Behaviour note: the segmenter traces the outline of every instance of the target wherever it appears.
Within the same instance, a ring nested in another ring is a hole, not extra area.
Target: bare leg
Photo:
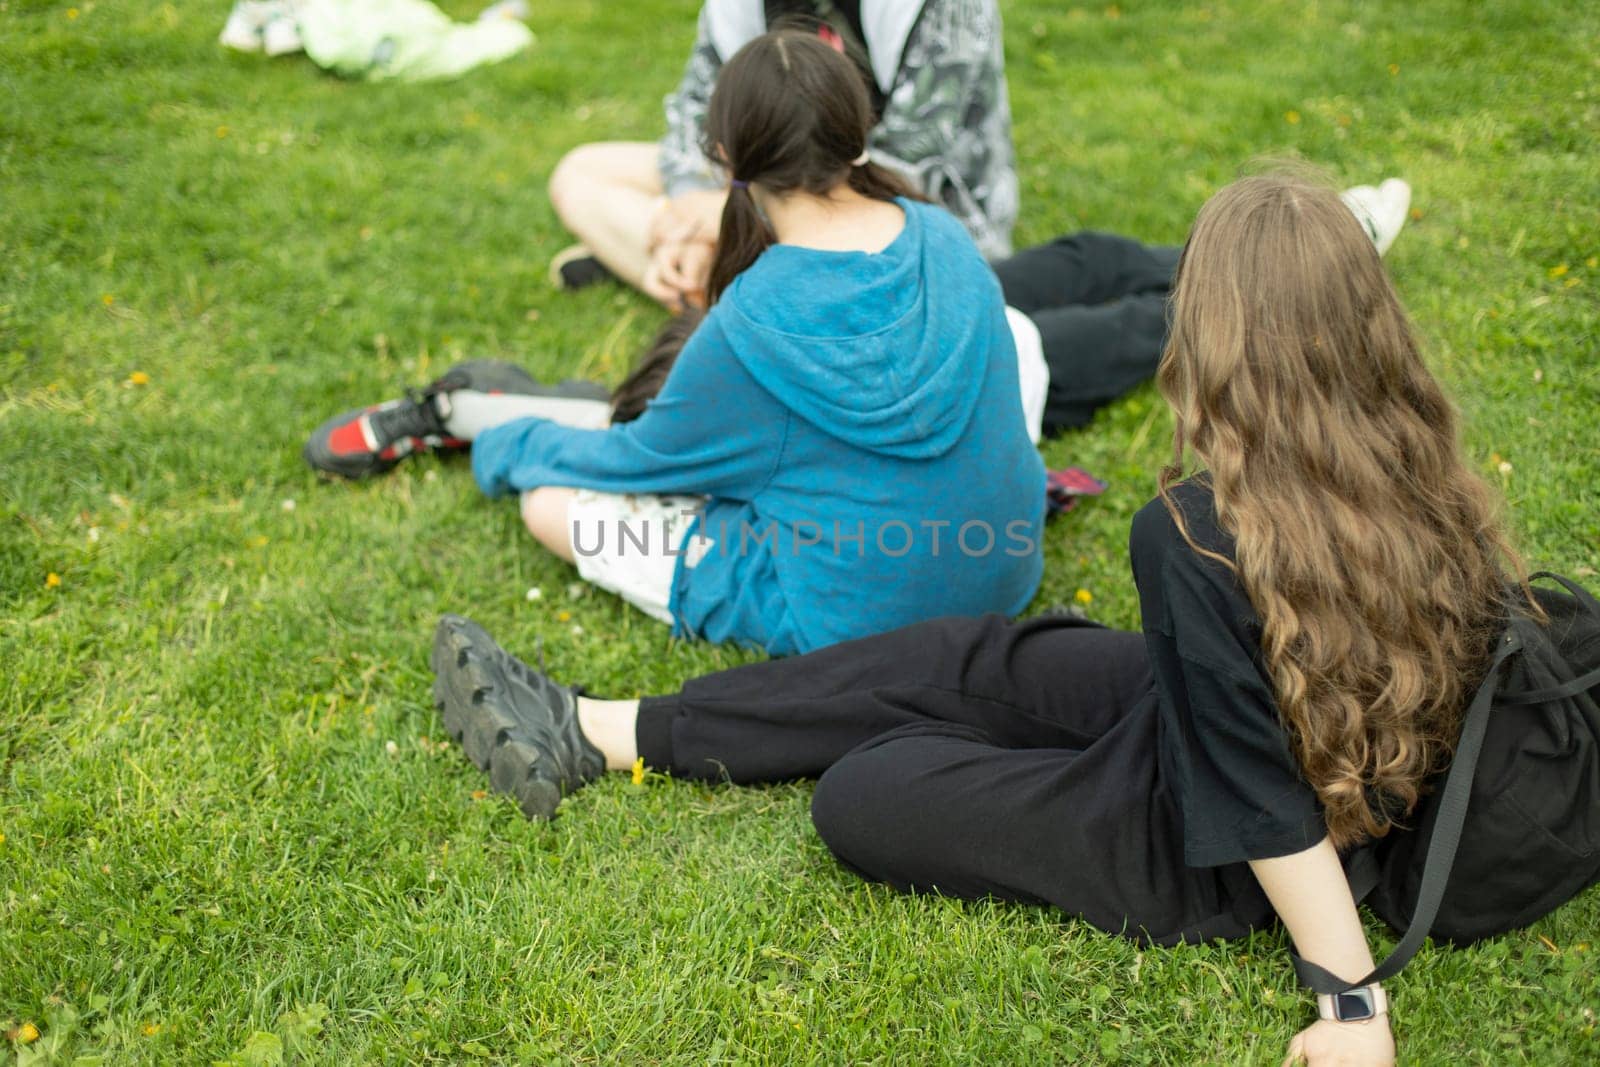
[[[583,734],[604,756],[607,770],[618,771],[631,769],[638,757],[636,731],[639,704],[637,700],[612,701],[598,700],[580,696],[577,700],[579,725]]]
[[[569,563],[575,563],[576,559],[571,540],[571,530],[568,518],[568,509],[576,493],[575,489],[558,487],[542,487],[523,493],[521,500],[521,514],[530,533],[548,550]]]
[[[658,169],[658,150],[655,144],[636,142],[606,142],[579,146],[564,156],[553,172],[549,184],[550,199],[564,225],[587,246],[606,267],[634,288],[641,288],[649,260],[649,229],[663,195]]]

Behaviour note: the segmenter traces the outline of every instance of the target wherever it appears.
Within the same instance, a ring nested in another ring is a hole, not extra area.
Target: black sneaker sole
[[[563,796],[557,783],[536,775],[546,756],[536,747],[518,738],[520,722],[505,697],[502,666],[495,661],[500,648],[482,627],[465,618],[447,615],[441,620],[434,637],[430,663],[436,675],[432,693],[447,732],[460,743],[468,758],[480,769],[488,772],[492,790],[513,797],[528,818],[551,820]]]

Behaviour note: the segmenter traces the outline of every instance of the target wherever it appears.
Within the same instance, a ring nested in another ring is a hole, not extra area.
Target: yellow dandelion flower
[[[136,371],[131,373],[128,380],[131,385],[138,386],[142,386],[150,384],[151,378],[146,372],[140,371]]]
[[[1568,273],[1569,269],[1567,264],[1563,263],[1549,269],[1547,273],[1551,279],[1556,279],[1562,277]]]
[[[4,833],[0,833],[0,845],[3,845],[6,839],[6,835]]]
[[[257,535],[248,542],[251,547],[256,548],[264,548],[269,542],[269,538],[265,535]]]
[[[631,773],[632,783],[637,786],[643,784],[645,775],[645,762],[643,757],[637,757],[632,766]]]
[[[226,138],[230,131],[228,126],[224,125],[220,125],[215,129],[215,134],[218,139]]]
[[[62,580],[59,574],[53,571],[48,573],[45,580],[45,584],[47,588],[57,588],[62,584]]]
[[[1286,122],[1291,125],[1296,125],[1300,123],[1301,117],[1297,111],[1293,110],[1286,111],[1284,118]]]
[[[558,621],[564,623],[570,621],[571,617],[571,612],[563,611],[557,614]]]
[[[79,8],[73,7],[67,10],[66,14],[67,20],[76,20],[80,15]]]
[[[1600,265],[1600,257],[1592,256],[1585,260],[1585,265],[1592,269]]]
[[[1080,604],[1087,605],[1093,601],[1093,595],[1088,589],[1079,588],[1074,595],[1074,600]]]
[[[487,790],[479,789],[471,792],[471,799],[475,801],[483,801],[488,795]]]
[[[101,298],[103,305],[109,307],[113,305],[115,301],[115,296],[112,294],[106,293],[108,294],[103,294]]]
[[[1397,76],[1401,68],[1396,64],[1392,63],[1388,65],[1388,71],[1391,76]]]
[[[147,1023],[141,1029],[145,1037],[154,1036],[162,1030],[162,1025],[158,1023]]]
[[[38,1040],[40,1032],[35,1024],[31,1022],[24,1022],[16,1031],[16,1040],[23,1044],[30,1044]]]

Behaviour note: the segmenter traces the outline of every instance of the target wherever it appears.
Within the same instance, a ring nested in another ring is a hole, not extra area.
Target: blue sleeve
[[[472,451],[473,474],[484,494],[499,496],[545,486],[560,486],[609,492],[692,493],[747,500],[764,486],[778,463],[789,412],[753,379],[722,338],[721,330],[709,319],[692,335],[657,397],[637,420],[601,430],[579,430],[537,418],[520,419],[485,431],[474,440]]]

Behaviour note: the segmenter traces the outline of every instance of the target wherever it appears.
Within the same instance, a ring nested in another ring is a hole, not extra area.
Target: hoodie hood
[[[925,0],[862,0],[860,14],[865,41],[878,88],[885,96],[892,92],[907,41],[921,13]],[[707,0],[704,6],[704,15],[713,45],[722,62],[726,62],[745,44],[768,31],[765,4],[760,0]]]
[[[958,222],[938,208],[897,199],[907,218],[901,233],[880,253],[822,251],[781,244],[771,246],[730,286],[716,310],[730,346],[751,375],[798,416],[852,446],[904,459],[943,456],[962,437],[975,409],[991,353],[994,317],[1004,314],[997,283]]]

